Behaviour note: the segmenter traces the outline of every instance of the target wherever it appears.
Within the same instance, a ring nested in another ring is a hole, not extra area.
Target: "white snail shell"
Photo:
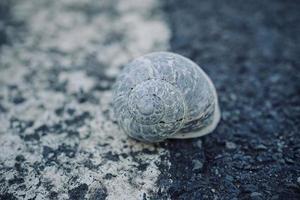
[[[127,64],[115,83],[114,88],[113,103],[114,113],[119,125],[125,133],[134,138],[142,141],[151,142],[156,142],[161,141],[167,138],[190,138],[202,136],[213,131],[217,125],[220,119],[220,113],[216,91],[214,86],[211,80],[199,66],[189,59],[177,54],[165,52],[155,52],[140,57]]]

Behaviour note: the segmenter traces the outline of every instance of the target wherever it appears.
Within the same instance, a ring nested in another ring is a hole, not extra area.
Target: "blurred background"
[[[41,0],[0,0],[0,199],[172,199],[300,199],[300,70],[299,66],[300,2],[296,0],[253,0],[249,1],[235,0],[185,0],[63,0],[59,1]],[[170,140],[157,144],[144,144],[131,139],[120,131],[111,114],[111,87],[125,64],[136,57],[154,51],[171,51],[184,55],[199,64],[215,84],[218,93],[222,115],[221,122],[213,133],[200,138],[184,140]]]

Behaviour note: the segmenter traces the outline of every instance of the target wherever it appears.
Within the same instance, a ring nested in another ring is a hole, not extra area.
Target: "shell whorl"
[[[178,138],[189,137],[188,132],[201,128],[205,128],[214,122],[216,110],[218,110],[217,99],[214,87],[205,73],[193,62],[177,54],[162,52],[158,52],[145,55],[130,62],[124,69],[118,78],[114,87],[114,112],[120,126],[127,134],[135,138],[143,141],[154,142],[174,137]]]

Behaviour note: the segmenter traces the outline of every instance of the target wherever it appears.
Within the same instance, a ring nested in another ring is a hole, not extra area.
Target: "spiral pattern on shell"
[[[215,89],[211,81],[198,65],[186,58],[177,54],[165,52],[158,52],[148,54],[138,58],[127,64],[122,72],[119,76],[114,86],[113,105],[115,116],[120,126],[128,135],[141,141],[154,142],[161,141],[167,138],[188,138],[201,136],[210,132],[216,127],[220,117],[218,102]]]

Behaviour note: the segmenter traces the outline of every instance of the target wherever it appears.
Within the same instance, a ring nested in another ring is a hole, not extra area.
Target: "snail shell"
[[[155,52],[140,57],[127,64],[114,85],[113,104],[114,113],[119,125],[125,133],[134,138],[142,141],[151,142],[156,142],[161,141],[167,138],[190,138],[202,136],[209,133],[215,129],[220,119],[220,113],[216,91],[214,86],[210,79],[200,67],[192,61],[180,55],[166,52]]]

